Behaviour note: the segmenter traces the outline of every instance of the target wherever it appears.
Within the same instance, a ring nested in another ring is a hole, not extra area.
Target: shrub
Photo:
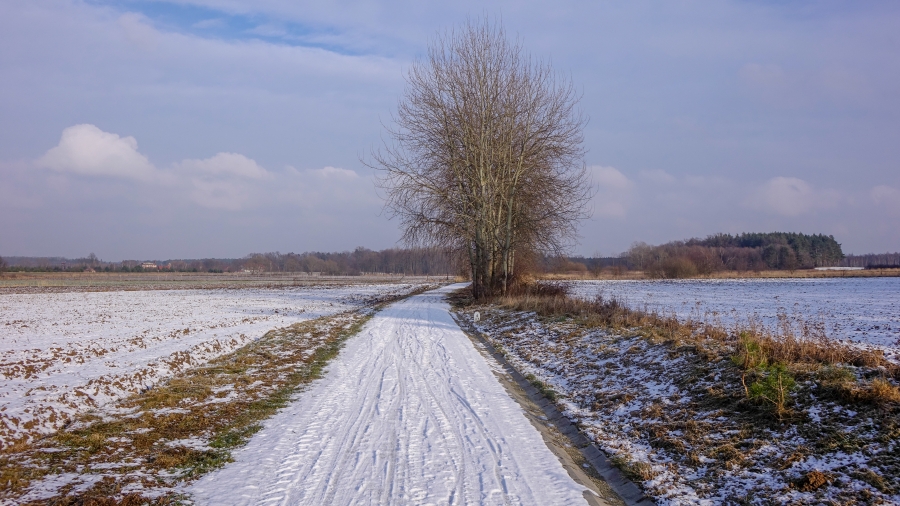
[[[661,268],[666,278],[675,279],[689,278],[697,275],[698,271],[697,267],[689,258],[681,257],[676,257],[665,261],[662,265]]]
[[[747,395],[751,399],[769,404],[780,419],[789,412],[786,406],[790,398],[790,393],[796,389],[796,381],[785,365],[780,363],[769,366],[759,366],[755,372],[762,377],[750,384],[747,390]]]
[[[745,370],[750,370],[759,367],[767,365],[767,358],[765,352],[758,340],[754,339],[746,332],[741,332],[739,336],[739,342],[737,346],[737,352],[733,355],[732,360],[735,364]]]

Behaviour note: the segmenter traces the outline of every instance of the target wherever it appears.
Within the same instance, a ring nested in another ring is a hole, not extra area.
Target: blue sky
[[[104,259],[239,256],[255,251],[335,250],[392,247],[400,236],[397,223],[383,216],[371,172],[359,161],[377,144],[404,88],[403,73],[438,32],[484,14],[500,19],[534,56],[548,60],[583,91],[581,107],[590,120],[585,132],[586,160],[597,184],[592,218],[581,224],[580,254],[618,254],[635,241],[655,243],[721,232],[786,231],[833,234],[848,252],[900,251],[900,32],[900,5],[895,2],[606,1],[508,2],[297,2],[284,0],[36,1],[8,0],[0,8],[0,255],[97,255]]]

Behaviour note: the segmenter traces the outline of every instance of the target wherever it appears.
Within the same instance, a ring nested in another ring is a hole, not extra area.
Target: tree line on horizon
[[[650,245],[643,242],[636,242],[618,258],[596,259],[568,258],[570,268],[581,262],[585,267],[574,266],[576,270],[597,271],[605,268],[642,271],[653,277],[664,278],[682,278],[728,271],[792,270],[842,265],[849,257],[844,254],[839,243],[831,235],[774,232],[770,233],[714,234],[703,239],[695,238],[684,241],[674,241],[659,245]]]
[[[774,232],[770,233],[715,234],[703,239],[695,238],[684,241],[675,241],[652,247],[644,243],[635,243],[625,254],[630,268],[647,272],[650,276],[671,278],[688,277],[726,271],[790,270],[837,266],[845,257],[839,244],[831,235]]]
[[[242,258],[221,258],[150,260],[156,267],[147,270],[141,265],[147,260],[127,260],[116,262],[102,261],[93,253],[83,258],[9,256],[4,260],[0,257],[0,268],[14,272],[82,272],[86,271],[107,272],[203,272],[207,273],[270,272],[298,273],[330,275],[392,274],[411,275],[456,275],[458,269],[448,252],[436,249],[420,248],[391,248],[377,251],[358,246],[354,251],[287,253],[274,252],[250,254]]]
[[[843,255],[840,244],[831,236],[790,233],[751,233],[739,235],[717,234],[706,238],[671,242],[656,246],[638,242],[627,251],[616,257],[538,256],[531,262],[530,270],[535,273],[587,273],[643,271],[652,277],[667,278],[687,277],[725,271],[787,270],[827,266],[838,266],[871,268],[900,267],[900,253]],[[352,251],[288,253],[275,252],[250,254],[242,258],[213,258],[152,261],[158,266],[151,271],[233,273],[246,271],[296,273],[331,275],[395,274],[408,275],[468,275],[466,262],[449,250],[430,248],[391,248],[378,251],[359,247]],[[82,258],[8,256],[5,260],[0,256],[0,270],[27,272],[78,272],[92,270],[102,272],[146,272],[140,260],[105,262],[92,254]]]

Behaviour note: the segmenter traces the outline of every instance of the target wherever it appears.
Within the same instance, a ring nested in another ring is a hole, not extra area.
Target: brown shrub
[[[895,403],[900,402],[900,388],[892,384],[887,380],[883,378],[876,378],[868,384],[856,389],[853,393],[858,399],[877,403],[881,404],[886,403]]]
[[[814,491],[831,483],[835,478],[829,474],[824,473],[817,470],[811,470],[796,483],[800,491],[807,492]]]

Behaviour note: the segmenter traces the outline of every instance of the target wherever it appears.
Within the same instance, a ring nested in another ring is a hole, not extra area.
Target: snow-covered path
[[[330,504],[585,504],[584,488],[573,481],[527,419],[518,404],[508,396],[486,362],[452,319],[443,295],[457,287],[451,286],[407,299],[378,313],[329,366],[327,374],[291,405],[269,421],[245,448],[235,453],[236,462],[201,479],[187,490],[199,504]]]

